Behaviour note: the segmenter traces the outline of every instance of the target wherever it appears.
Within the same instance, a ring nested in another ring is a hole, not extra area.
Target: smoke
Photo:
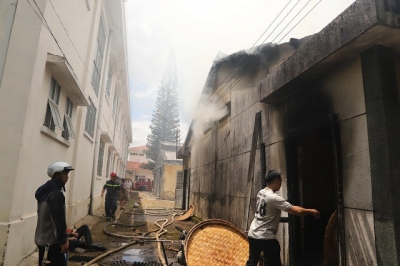
[[[203,100],[200,100],[195,113],[193,120],[192,128],[193,132],[193,138],[196,139],[202,136],[208,129],[212,129],[214,122],[218,121],[229,113],[228,106],[221,102],[207,102]],[[201,98],[204,99],[203,94]]]

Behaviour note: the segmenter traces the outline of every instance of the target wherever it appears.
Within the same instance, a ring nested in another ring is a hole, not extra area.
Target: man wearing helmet
[[[117,181],[116,183],[117,176],[115,172],[111,172],[110,177],[111,179],[105,183],[102,190],[101,196],[102,198],[106,189],[107,191],[105,202],[105,206],[106,220],[110,222],[111,218],[115,220],[115,212],[117,208],[117,201],[120,196],[120,185]]]
[[[39,265],[42,265],[42,259],[50,261],[50,265],[62,266],[67,265],[64,253],[67,253],[69,248],[68,237],[66,233],[65,200],[62,190],[65,190],[65,185],[69,178],[68,174],[74,168],[65,162],[54,162],[48,166],[47,175],[52,178],[36,190],[35,197],[38,203],[37,212],[38,217],[35,235],[35,242],[39,250]],[[48,256],[44,259],[45,248],[46,244],[49,244]]]

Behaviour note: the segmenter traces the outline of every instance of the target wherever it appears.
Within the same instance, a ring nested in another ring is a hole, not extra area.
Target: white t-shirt
[[[274,239],[279,225],[280,215],[281,217],[281,211],[287,211],[293,206],[279,195],[273,192],[270,188],[266,187],[258,192],[257,196],[256,205],[256,211],[255,216],[251,224],[248,234],[249,237],[256,239]]]
[[[125,184],[125,189],[129,192],[130,192],[132,187],[132,183],[130,181],[126,181]]]

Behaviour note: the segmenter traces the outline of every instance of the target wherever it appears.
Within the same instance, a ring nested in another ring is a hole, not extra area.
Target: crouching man
[[[99,244],[93,243],[92,237],[91,234],[89,227],[85,224],[84,224],[81,226],[75,231],[71,229],[67,229],[67,233],[69,242],[69,251],[73,251],[77,248],[88,249],[92,249],[101,251],[105,251],[107,249]],[[81,239],[84,238],[84,241]]]

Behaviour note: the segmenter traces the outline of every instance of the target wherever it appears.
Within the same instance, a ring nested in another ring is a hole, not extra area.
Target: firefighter
[[[110,180],[105,183],[103,188],[102,191],[101,196],[102,198],[106,189],[107,191],[105,202],[105,205],[106,221],[110,221],[111,219],[115,220],[115,212],[117,208],[117,201],[120,196],[120,185],[117,181],[116,183],[117,176],[115,172],[110,173]]]
[[[74,168],[65,162],[54,162],[48,166],[47,173],[51,179],[37,189],[35,196],[37,200],[37,217],[38,215],[35,237],[35,243],[39,250],[39,265],[42,265],[42,260],[50,261],[50,265],[62,266],[67,265],[65,254],[68,252],[69,246],[68,238],[66,232],[65,202],[65,198],[63,194],[65,190],[65,185],[69,178],[68,174]],[[44,258],[46,245],[49,245],[47,256],[48,257]]]

